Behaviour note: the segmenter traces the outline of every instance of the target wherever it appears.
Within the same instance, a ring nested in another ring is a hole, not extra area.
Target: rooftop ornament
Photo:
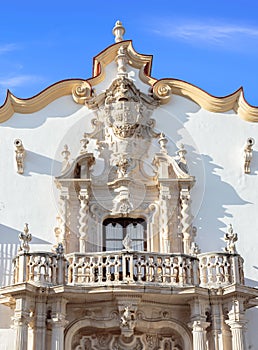
[[[224,240],[226,241],[227,245],[224,249],[224,251],[231,254],[235,254],[237,253],[235,243],[238,239],[237,233],[234,233],[233,229],[232,224],[230,224],[228,230],[228,234],[227,232],[224,236]]]
[[[161,152],[166,154],[168,153],[167,149],[167,145],[168,141],[167,138],[166,138],[164,133],[161,133],[159,138],[158,142],[160,145],[160,150]]]
[[[29,252],[30,248],[29,243],[32,239],[32,235],[29,232],[28,224],[26,223],[25,222],[24,231],[19,234],[19,239],[21,243],[20,246],[20,252],[25,253],[25,254]]]
[[[26,154],[22,141],[19,139],[15,139],[14,142],[15,147],[16,147],[15,151],[16,155],[17,171],[18,174],[23,174],[24,170],[24,164],[25,152]]]
[[[123,41],[123,36],[125,32],[125,29],[120,21],[118,20],[115,24],[115,26],[112,31],[112,32],[115,37],[115,42],[117,43]]]
[[[185,149],[183,144],[182,143],[178,145],[178,149],[176,153],[177,153],[178,157],[178,164],[181,169],[186,173],[188,174],[188,169],[187,162],[185,156],[187,152]]]
[[[62,173],[64,173],[67,168],[68,168],[70,164],[69,165],[70,152],[68,148],[68,145],[66,144],[64,145],[64,149],[61,153],[61,155],[62,155],[64,159],[62,163]]]
[[[84,133],[83,138],[80,140],[81,146],[80,154],[84,154],[87,153],[87,149],[89,142],[88,137],[87,139],[87,135],[88,134]]]
[[[250,172],[250,165],[252,158],[253,153],[253,149],[252,148],[255,143],[255,141],[252,137],[248,138],[246,144],[245,143],[244,154],[245,161],[244,166],[244,172],[247,174],[251,173]]]

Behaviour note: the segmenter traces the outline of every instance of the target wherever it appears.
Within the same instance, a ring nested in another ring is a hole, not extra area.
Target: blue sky
[[[33,96],[48,86],[60,80],[70,78],[90,78],[92,70],[92,57],[114,42],[112,29],[117,19],[121,20],[126,29],[125,39],[132,39],[134,47],[139,53],[154,55],[152,76],[159,79],[168,77],[185,80],[217,96],[224,96],[243,86],[247,101],[253,105],[258,105],[258,1],[254,0],[180,1],[166,0],[96,1],[26,1],[6,1],[1,4],[0,21],[0,105],[4,102],[8,87],[17,97],[26,98]]]

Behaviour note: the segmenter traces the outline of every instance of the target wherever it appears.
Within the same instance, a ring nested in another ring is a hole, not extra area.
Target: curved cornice
[[[137,53],[134,49],[132,45],[132,41],[128,40],[114,44],[110,46],[104,50],[94,57],[93,62],[93,77],[87,81],[93,86],[94,86],[104,80],[105,76],[105,67],[113,61],[115,61],[119,47],[122,46],[126,49],[128,58],[128,62],[131,66],[140,70],[140,77],[144,83],[148,84],[152,86],[157,80],[151,77],[152,60],[153,56],[151,55],[145,55]]]
[[[153,91],[156,96],[160,97],[162,103],[163,98],[165,104],[170,95],[178,95],[190,99],[201,107],[208,111],[213,112],[219,113],[226,112],[230,110],[233,110],[243,119],[250,122],[258,122],[258,107],[250,105],[246,100],[244,96],[244,92],[242,86],[238,90],[231,94],[223,97],[217,97],[210,94],[196,86],[181,80],[173,79],[162,79],[155,82],[153,86]]]
[[[85,80],[79,79],[71,79],[58,82],[50,86],[38,94],[30,98],[26,99],[21,99],[16,97],[8,90],[6,98],[4,104],[0,108],[0,122],[3,122],[11,118],[14,113],[19,113],[26,114],[33,113],[43,108],[58,98],[71,94],[73,89],[75,85],[81,84]]]
[[[258,122],[258,108],[247,103],[245,99],[242,87],[235,92],[224,97],[216,97],[193,85],[184,81],[176,79],[165,79],[157,80],[151,76],[152,56],[139,54],[134,49],[131,41],[123,41],[110,46],[98,54],[93,61],[93,76],[89,79],[85,80],[81,79],[72,79],[64,80],[50,86],[32,98],[24,99],[20,99],[14,96],[9,90],[4,104],[0,108],[0,123],[8,120],[15,112],[27,114],[35,112],[43,108],[58,98],[71,94],[76,102],[84,104],[87,99],[91,97],[92,93],[92,88],[101,82],[105,79],[105,67],[116,59],[118,49],[122,44],[127,51],[128,63],[133,67],[139,69],[140,79],[145,83],[153,87],[153,95],[157,98],[164,104],[170,100],[171,95],[178,95],[190,99],[201,107],[209,111],[218,113],[233,110],[244,120],[252,122]]]

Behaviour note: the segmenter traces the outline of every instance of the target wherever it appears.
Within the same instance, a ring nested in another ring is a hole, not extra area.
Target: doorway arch
[[[135,329],[134,342],[140,342],[143,350],[148,348],[147,343],[151,336],[155,341],[156,337],[162,345],[172,343],[177,341],[179,345],[175,349],[182,350],[192,350],[192,339],[191,332],[187,326],[175,320],[168,320],[150,321],[141,319],[137,321],[137,325]],[[109,344],[107,350],[112,350],[112,346],[119,338],[121,333],[117,319],[102,320],[96,320],[88,318],[84,318],[73,323],[67,328],[65,336],[65,350],[80,350],[84,348],[80,346],[80,342],[89,341],[98,337],[104,342],[105,341]],[[102,348],[95,345],[92,348],[97,350]],[[164,349],[157,344],[156,349]],[[171,347],[166,347],[169,349],[173,349],[172,345]],[[130,344],[128,348],[129,350],[131,345]]]

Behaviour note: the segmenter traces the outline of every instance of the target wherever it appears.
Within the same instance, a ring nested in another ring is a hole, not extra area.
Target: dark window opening
[[[147,251],[146,232],[146,221],[142,218],[127,218],[109,218],[103,221],[103,251],[109,251],[120,250],[124,249],[123,240],[128,233],[132,242],[132,250],[141,251]]]

